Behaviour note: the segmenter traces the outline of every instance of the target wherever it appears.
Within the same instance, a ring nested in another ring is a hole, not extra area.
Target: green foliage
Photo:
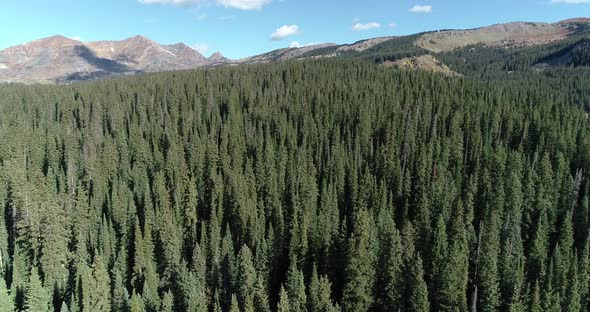
[[[574,66],[590,66],[590,40],[586,39],[579,43],[571,50],[572,58],[570,64]]]
[[[110,284],[110,279],[104,263],[100,256],[96,256],[92,266],[92,276],[89,287],[89,301],[90,305],[86,308],[93,311],[110,311],[111,309],[110,293],[111,289]]]
[[[374,230],[375,227],[367,210],[364,209],[357,212],[354,224],[354,228],[348,240],[348,248],[347,257],[348,261],[345,268],[346,280],[343,297],[343,307],[344,311],[368,311],[374,303],[374,297],[373,293],[375,285],[376,263],[376,241]]]
[[[173,310],[173,296],[171,292],[167,291],[168,292],[165,292],[162,299],[162,303],[159,311],[162,312],[172,312]]]
[[[427,286],[424,280],[424,272],[422,266],[422,260],[420,256],[416,254],[413,258],[407,260],[410,263],[406,263],[408,271],[407,272],[408,277],[407,278],[405,305],[410,311],[425,312],[430,310],[430,304],[428,300],[428,293]]]
[[[590,184],[590,124],[585,106],[590,105],[590,75],[584,66],[526,71],[549,53],[561,51],[582,38],[551,46],[504,51],[462,49],[441,57],[468,73],[463,77],[445,77],[423,72],[406,72],[377,66],[370,63],[427,52],[413,48],[411,39],[388,41],[343,60],[323,60],[154,74],[63,86],[0,85],[0,278],[0,306],[6,310],[137,311],[311,311],[333,312],[342,311],[546,311],[558,309],[587,311],[589,301],[590,247],[588,240]]]
[[[9,312],[14,310],[14,304],[13,299],[12,299],[8,289],[7,290],[6,284],[3,278],[0,275],[0,312]]]
[[[37,268],[33,268],[30,275],[29,279],[29,283],[26,292],[26,296],[25,311],[36,312],[47,312],[52,310],[50,307],[50,297],[49,293],[43,286],[40,279]]]
[[[291,306],[287,292],[283,286],[282,285],[280,291],[279,296],[279,300],[278,304],[277,309],[278,312],[290,312],[291,310]]]

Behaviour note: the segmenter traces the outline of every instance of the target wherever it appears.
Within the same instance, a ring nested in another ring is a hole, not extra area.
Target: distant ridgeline
[[[469,311],[588,311],[590,300],[590,121],[584,107],[590,107],[590,79],[587,68],[571,66],[509,73],[505,71],[538,63],[545,53],[563,51],[565,42],[549,46],[508,51],[468,47],[441,57],[457,70],[472,74],[454,78],[421,71],[401,71],[354,59],[293,62],[152,74],[61,86],[0,85],[0,311]],[[384,44],[406,46],[398,57],[423,54],[403,40]],[[384,58],[377,46],[363,57]]]
[[[366,39],[350,44],[325,43],[294,48],[284,48],[236,60],[227,59],[217,52],[207,58],[185,44],[163,45],[141,35],[118,41],[81,42],[61,36],[45,38],[8,48],[0,51],[0,82],[41,83],[67,83],[85,80],[109,79],[127,75],[135,75],[144,73],[282,62],[327,59],[361,60],[383,65],[384,67],[435,72],[448,76],[469,76],[487,79],[505,79],[506,74],[521,74],[528,75],[532,72],[557,70],[569,67],[590,67],[590,18],[578,18],[552,23],[515,22],[462,30],[441,30],[396,37],[392,36]]]
[[[495,47],[482,44],[474,44],[448,51],[434,52],[419,46],[416,42],[424,33],[408,36],[394,38],[362,51],[349,50],[345,52],[337,53],[337,57],[367,60],[378,64],[425,55],[431,55],[437,58],[440,63],[448,66],[457,73],[465,75],[474,75],[478,77],[493,75],[497,76],[516,71],[538,71],[542,65],[556,67],[567,67],[590,66],[590,29],[584,29],[563,39],[551,43],[519,47],[509,47],[503,46]],[[339,46],[332,46],[311,51],[301,56],[305,58],[311,58],[328,55],[332,55],[338,50]]]

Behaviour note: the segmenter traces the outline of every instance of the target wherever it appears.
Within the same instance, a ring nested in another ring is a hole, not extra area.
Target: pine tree
[[[406,281],[406,299],[405,305],[408,311],[425,312],[430,311],[430,305],[428,299],[428,291],[427,286],[424,280],[424,272],[421,257],[416,253],[412,258],[407,260],[405,264],[407,268],[406,270],[407,274]]]
[[[303,312],[307,311],[306,306],[307,302],[307,298],[305,290],[305,283],[303,274],[297,267],[296,261],[292,260],[289,269],[288,273],[286,286],[289,297],[289,302],[291,307],[291,311],[298,312]]]
[[[289,312],[291,311],[290,306],[291,308],[291,305],[289,301],[288,293],[287,292],[283,286],[282,285],[280,291],[279,296],[279,300],[277,308],[277,312]]]
[[[177,297],[180,309],[190,311],[201,312],[207,310],[208,301],[206,297],[205,285],[200,283],[194,272],[190,271],[183,263],[179,268],[176,279],[177,279],[176,283],[179,289],[178,290]]]
[[[129,295],[124,283],[123,277],[118,265],[116,264],[114,268],[113,267],[112,289],[111,306],[113,311],[123,311],[128,310],[130,304],[129,299]],[[120,263],[118,259],[116,263]]]
[[[242,308],[244,308],[248,305],[253,305],[253,297],[252,297],[255,292],[255,285],[257,278],[257,273],[254,267],[251,250],[245,244],[240,251],[238,255],[237,262],[238,267],[237,272],[238,272],[236,284],[237,288],[237,296]]]
[[[581,301],[582,311],[588,311],[589,307],[588,304],[590,303],[589,292],[589,283],[582,282],[590,279],[590,236],[588,234],[582,250],[579,263],[578,275],[579,275],[579,283],[579,290]]]
[[[68,248],[67,243],[69,239],[67,231],[67,216],[65,211],[57,201],[56,194],[51,194],[47,196],[48,203],[47,212],[42,223],[43,236],[42,237],[40,257],[39,261],[41,265],[40,270],[43,274],[44,278],[44,286],[51,290],[55,287],[59,289],[65,286],[67,278],[67,262]]]
[[[441,288],[440,292],[441,296],[438,302],[440,306],[441,311],[467,311],[467,292],[469,265],[468,258],[469,251],[468,248],[467,236],[464,223],[463,208],[462,204],[458,202],[453,212],[453,221],[450,230],[450,245],[447,260],[441,265],[444,269],[441,275]]]
[[[315,266],[315,262],[312,267],[312,273],[311,278],[309,282],[308,293],[309,293],[308,298],[308,310],[311,311],[318,311],[320,306],[319,305],[319,278],[316,265]]]
[[[478,282],[480,286],[481,292],[479,307],[483,312],[488,312],[496,311],[500,303],[500,299],[498,273],[498,262],[499,242],[498,223],[497,216],[493,215],[489,218],[490,222],[484,224],[480,231],[483,231],[481,251],[481,255],[478,274]]]
[[[166,291],[163,296],[162,301],[162,303],[159,311],[162,312],[172,312],[174,307],[173,302],[173,296],[171,292],[170,291]]]
[[[67,305],[64,301],[64,303],[62,303],[62,305],[60,309],[60,312],[69,312],[69,310]]]
[[[231,305],[229,311],[232,312],[239,312],[241,311],[240,308],[237,297],[234,295],[232,295],[231,300]]]
[[[25,311],[36,312],[42,312],[51,311],[50,304],[50,296],[46,289],[42,285],[38,272],[38,268],[32,268],[27,289],[26,290],[26,296]]]
[[[110,281],[108,273],[101,256],[95,256],[92,268],[92,273],[91,284],[89,290],[89,306],[84,309],[90,309],[94,311],[110,311],[111,307],[110,294],[111,294]]]
[[[542,304],[540,291],[540,287],[538,281],[535,281],[534,288],[533,286],[531,297],[530,295],[529,311],[532,312],[539,312],[543,311],[542,308]]]
[[[344,311],[367,311],[373,306],[374,302],[373,292],[376,272],[375,267],[376,263],[374,226],[370,215],[367,210],[363,209],[358,212],[355,218],[354,228],[348,240],[347,262],[345,271],[346,277],[346,283],[344,287],[343,302]]]
[[[14,311],[15,309],[13,299],[12,299],[8,289],[7,288],[4,280],[2,276],[0,274],[0,312],[7,312]]]
[[[141,312],[145,311],[145,308],[142,297],[134,291],[131,296],[130,303],[130,312]]]
[[[265,284],[264,277],[258,275],[257,281],[255,287],[254,298],[253,303],[255,311],[266,312],[270,312],[270,306],[268,298],[268,290]]]
[[[535,279],[544,277],[546,273],[546,260],[548,256],[548,236],[549,230],[547,222],[547,216],[544,211],[541,211],[537,224],[534,236],[532,239],[531,247],[529,251],[529,256],[527,260],[529,261],[528,266],[529,278]]]
[[[579,291],[579,282],[577,268],[577,262],[575,258],[572,262],[569,272],[568,284],[564,303],[566,307],[565,311],[570,312],[581,311],[581,297]]]
[[[377,287],[380,309],[387,311],[396,310],[400,305],[401,297],[403,292],[402,255],[402,246],[399,232],[396,228],[393,218],[389,212],[382,210],[379,219],[382,224],[380,224],[380,238],[381,244],[379,260],[379,267],[383,269],[378,270],[378,285],[384,285],[381,287]]]
[[[340,311],[340,307],[332,302],[331,291],[332,286],[330,282],[326,276],[322,276],[319,281],[318,298],[317,309],[310,311],[331,312],[336,312]]]
[[[443,307],[445,299],[451,299],[446,296],[451,295],[447,292],[448,290],[443,286],[451,284],[445,279],[449,278],[445,274],[451,268],[447,267],[448,259],[448,247],[446,230],[446,226],[441,216],[437,221],[432,240],[433,247],[432,254],[432,277],[431,288],[434,292],[432,304],[435,310],[440,311],[446,311],[446,307]]]

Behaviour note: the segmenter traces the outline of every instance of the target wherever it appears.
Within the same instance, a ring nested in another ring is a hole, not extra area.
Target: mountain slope
[[[575,31],[561,26],[558,24],[519,22],[495,25],[469,30],[460,30],[440,31],[426,34],[420,37],[416,44],[421,47],[434,52],[444,52],[474,44],[483,44],[491,46],[514,47],[543,44],[559,40],[564,38]]]
[[[396,37],[382,37],[363,40],[350,44],[325,43],[293,48],[284,48],[237,60],[226,59],[219,51],[207,58],[184,44],[162,45],[140,35],[120,41],[100,41],[84,43],[61,36],[56,36],[34,41],[0,51],[0,82],[62,82],[110,77],[147,72],[168,71],[217,66],[266,63],[294,60],[326,58],[353,58],[392,65],[396,67],[451,72],[462,74],[496,66],[509,71],[519,68],[541,64],[545,66],[583,65],[588,63],[588,44],[581,45],[579,40],[587,40],[590,36],[590,18],[576,18],[553,23],[515,22],[465,30],[446,30]],[[569,51],[574,51],[578,57],[574,63]],[[528,59],[531,55],[535,55],[534,60]]]
[[[0,81],[19,82],[43,82],[80,80],[147,72],[165,71],[195,68],[209,64],[209,60],[198,52],[182,43],[171,45],[162,45],[140,35],[120,41],[101,41],[84,43],[61,36],[53,36],[6,49],[0,52]]]

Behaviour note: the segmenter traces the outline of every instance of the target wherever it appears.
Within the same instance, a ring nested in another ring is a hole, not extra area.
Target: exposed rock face
[[[100,78],[144,72],[162,71],[197,68],[208,64],[209,60],[196,51],[182,43],[171,45],[162,45],[142,36],[137,36],[120,41],[101,41],[84,43],[61,36],[56,36],[34,41],[0,51],[0,81],[25,82],[45,82],[79,80]]]
[[[137,36],[119,41],[98,41],[85,43],[61,36],[55,36],[0,50],[0,82],[63,82],[111,77],[146,72],[179,70],[210,66],[268,63],[309,58],[325,58],[366,53],[372,48],[400,37],[382,37],[363,40],[350,44],[339,45],[330,43],[312,45],[295,48],[284,48],[237,60],[226,59],[219,51],[207,58],[185,44],[163,45],[141,36]],[[436,53],[448,51],[474,44],[481,44],[491,47],[503,47],[508,48],[544,44],[563,39],[582,30],[590,28],[590,18],[576,18],[553,23],[514,22],[466,30],[446,30],[416,35],[415,45]],[[383,65],[411,69],[415,68],[436,71],[451,75],[456,75],[434,57],[423,56],[404,59],[394,62],[388,62]],[[553,63],[560,64],[570,59],[572,55],[564,55],[557,59],[547,60],[547,67]]]
[[[208,61],[210,64],[223,63],[229,60],[225,57],[219,52],[214,52],[208,59]]]

